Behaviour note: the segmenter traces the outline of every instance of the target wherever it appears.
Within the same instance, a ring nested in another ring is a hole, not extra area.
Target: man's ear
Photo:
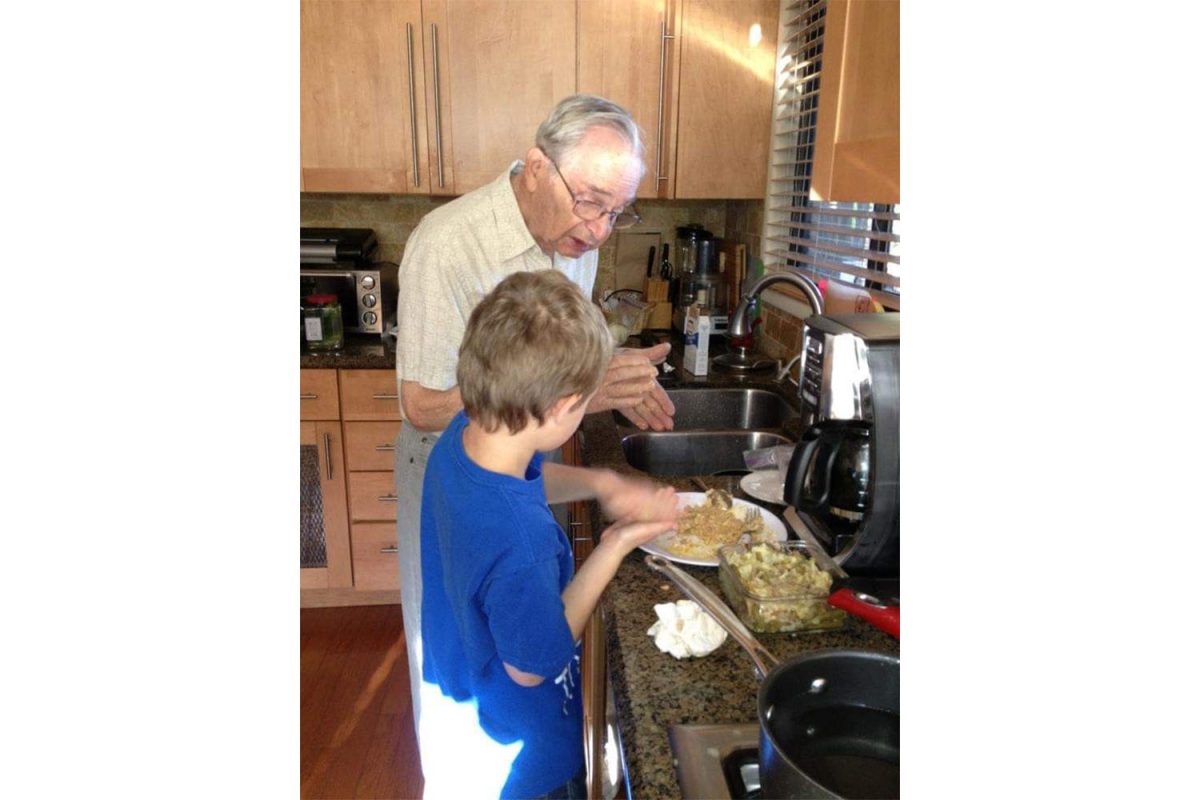
[[[537,187],[538,181],[548,166],[546,157],[539,147],[533,146],[526,152],[524,160],[525,165],[520,177],[526,190],[533,192]]]

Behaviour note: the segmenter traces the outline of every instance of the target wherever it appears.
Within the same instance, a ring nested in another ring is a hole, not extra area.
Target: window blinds
[[[764,262],[771,267],[797,269],[816,281],[826,277],[868,291],[886,309],[900,311],[899,205],[825,202],[809,199],[819,100],[827,0],[796,0],[781,6],[781,15],[772,146],[764,237]]]

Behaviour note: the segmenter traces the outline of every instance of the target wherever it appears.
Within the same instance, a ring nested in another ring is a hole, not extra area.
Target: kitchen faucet
[[[823,302],[816,284],[810,279],[798,273],[788,271],[768,274],[764,276],[745,289],[728,327],[728,335],[730,339],[747,336],[750,332],[747,319],[750,306],[754,304],[763,290],[774,284],[782,282],[790,283],[800,289],[806,296],[808,303],[812,308],[814,314],[823,314]]]
[[[787,271],[768,274],[762,277],[745,289],[728,325],[727,339],[732,343],[745,339],[751,332],[749,318],[749,310],[757,301],[763,290],[776,283],[785,282],[794,285],[803,292],[814,314],[822,314],[824,310],[823,300],[815,283],[810,279],[796,272]],[[721,365],[734,369],[752,369],[760,363],[749,356],[749,347],[732,345],[729,353],[716,359]],[[780,370],[780,377],[784,376],[797,359],[793,358],[790,364]]]

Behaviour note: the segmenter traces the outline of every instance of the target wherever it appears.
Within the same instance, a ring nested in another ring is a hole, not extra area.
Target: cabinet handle
[[[656,147],[656,188],[658,182],[668,180],[669,176],[660,174],[662,170],[663,131],[663,123],[665,99],[665,68],[666,64],[668,40],[675,39],[674,35],[667,32],[667,23],[665,17],[666,12],[664,9],[664,19],[661,25],[660,76],[658,107],[658,127]]]
[[[300,398],[302,400],[313,400],[318,399],[318,395],[309,393],[301,393]]]
[[[408,71],[409,89],[410,123],[412,138],[412,152],[414,183],[415,187],[420,187],[420,174],[416,119],[415,82],[413,47],[413,27],[411,23],[406,23],[407,38]]]
[[[375,445],[375,450],[379,452],[394,451],[394,445],[385,444]]]
[[[433,71],[435,102],[434,110],[435,114],[435,141],[438,163],[438,180],[439,188],[444,187],[444,180],[440,102],[440,72],[437,25],[431,23],[432,39]]]
[[[398,502],[398,496],[393,494],[386,494],[388,495],[378,496],[377,500],[381,502]]]
[[[331,449],[331,435],[328,433],[324,433],[324,440],[325,452],[327,467],[327,480],[333,480],[333,471]]]
[[[394,545],[380,548],[380,554],[398,554],[398,547]]]
[[[372,395],[374,400],[398,400],[400,395],[396,394],[385,394],[377,393]]]

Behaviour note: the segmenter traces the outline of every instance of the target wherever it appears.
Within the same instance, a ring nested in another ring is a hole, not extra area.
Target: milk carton
[[[687,308],[684,329],[684,349],[683,368],[697,377],[707,375],[708,365],[709,340],[712,327],[712,319],[701,305],[695,304]]]

